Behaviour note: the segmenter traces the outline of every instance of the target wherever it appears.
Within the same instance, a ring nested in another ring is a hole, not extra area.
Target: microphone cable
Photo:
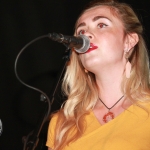
[[[53,100],[51,103],[50,100],[46,93],[41,90],[26,83],[19,77],[17,70],[17,64],[19,59],[21,55],[25,50],[28,47],[35,42],[41,39],[49,37],[49,35],[44,35],[39,37],[38,37],[26,44],[20,51],[17,56],[15,60],[14,69],[16,77],[20,83],[27,87],[40,93],[41,93],[41,97],[40,100],[46,102],[47,102],[48,106],[46,115],[45,115],[43,120],[41,124],[40,130],[39,130],[38,135],[38,137],[40,133],[44,124],[46,121],[50,113],[52,102],[53,104]],[[27,147],[28,141],[29,136],[34,132],[32,131],[25,137],[23,137],[23,139],[24,145],[23,150],[26,150],[26,145]],[[28,142],[31,142],[33,143],[31,144],[35,144],[33,142],[31,141]],[[35,147],[37,145],[33,146]],[[36,144],[37,144],[36,142],[35,145]]]

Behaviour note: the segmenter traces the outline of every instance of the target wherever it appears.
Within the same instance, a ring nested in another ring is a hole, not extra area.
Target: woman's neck
[[[109,72],[105,73],[107,72],[101,72],[99,76],[97,73],[96,77],[96,81],[99,89],[99,96],[106,105],[108,105],[108,107],[113,105],[122,95],[123,97],[123,94],[121,90],[121,86],[122,78],[124,70],[123,70],[119,72],[118,69],[112,69],[114,70],[109,70]]]

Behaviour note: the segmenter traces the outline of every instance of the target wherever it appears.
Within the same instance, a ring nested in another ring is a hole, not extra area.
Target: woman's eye
[[[99,23],[98,26],[98,28],[105,28],[107,25],[103,23]]]
[[[82,35],[85,34],[86,31],[84,30],[80,30],[78,33],[78,35]]]

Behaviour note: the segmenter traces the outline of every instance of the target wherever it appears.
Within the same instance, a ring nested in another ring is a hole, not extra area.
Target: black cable
[[[21,83],[25,86],[38,92],[41,93],[41,101],[47,102],[48,106],[46,114],[44,117],[44,119],[43,119],[41,124],[39,128],[39,130],[37,134],[37,138],[38,137],[44,124],[48,117],[50,113],[51,105],[52,103],[49,98],[46,94],[47,93],[45,93],[41,90],[26,83],[22,80],[20,78],[17,72],[17,64],[20,56],[26,48],[32,44],[33,43],[39,40],[50,36],[48,35],[44,35],[39,37],[38,37],[33,40],[27,44],[21,49],[16,58],[14,68],[15,74],[20,83]],[[29,133],[23,141],[24,141],[24,145],[23,150],[26,150],[26,146],[28,142],[28,139],[31,134],[32,132],[33,134],[33,130],[31,133]],[[34,144],[33,142],[32,144]]]
[[[23,150],[35,150],[36,147],[39,141],[39,136],[43,126],[49,115],[50,114],[51,106],[54,100],[54,97],[58,87],[60,81],[66,66],[69,60],[70,60],[71,50],[69,46],[69,44],[65,44],[63,43],[67,48],[63,57],[62,67],[58,74],[57,81],[53,90],[51,100],[51,102],[48,96],[42,91],[39,89],[28,84],[21,80],[17,72],[17,66],[18,60],[20,56],[26,48],[32,44],[33,43],[43,38],[44,38],[48,37],[49,39],[51,34],[47,34],[49,35],[44,35],[36,38],[27,44],[21,49],[16,58],[14,67],[15,73],[15,74],[17,78],[20,82],[21,83],[25,86],[36,91],[40,92],[41,94],[41,100],[45,102],[48,102],[48,109],[47,107],[43,115],[43,117],[45,119],[42,119],[40,124],[35,130],[31,132],[25,137],[23,137],[24,145]],[[30,135],[34,135],[32,139],[33,140],[28,141]]]

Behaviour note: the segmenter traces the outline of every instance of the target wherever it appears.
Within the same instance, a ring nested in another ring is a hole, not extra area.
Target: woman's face
[[[90,9],[85,12],[79,19],[77,23],[76,30],[76,35],[84,34],[90,38],[91,47],[90,48],[87,52],[83,54],[79,54],[79,56],[84,67],[88,70],[94,73],[98,71],[103,68],[115,67],[115,65],[118,66],[125,66],[126,61],[124,57],[124,53],[125,45],[126,42],[124,36],[124,28],[122,23],[120,19],[113,15],[111,9],[106,6],[97,6],[95,7]]]

